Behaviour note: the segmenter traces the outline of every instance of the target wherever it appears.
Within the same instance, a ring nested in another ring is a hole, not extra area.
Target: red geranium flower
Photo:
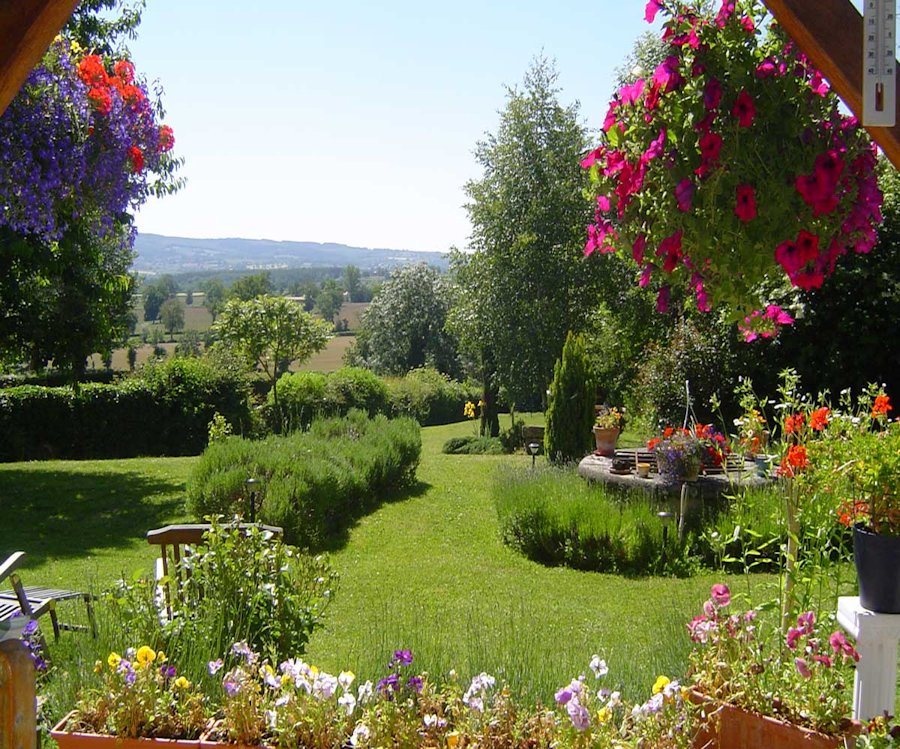
[[[142,171],[144,167],[144,158],[142,150],[134,145],[128,148],[128,154],[132,163],[132,168],[135,173],[138,173]]]
[[[787,434],[792,434],[797,433],[803,428],[805,421],[805,416],[801,413],[789,415],[785,420],[784,427],[784,432]]]
[[[875,399],[871,412],[872,418],[877,418],[881,416],[886,416],[888,412],[893,408],[890,402],[889,396],[885,394],[880,394]]]
[[[791,445],[781,462],[780,471],[781,475],[791,477],[795,476],[796,473],[808,467],[809,463],[806,448],[799,445]]]
[[[810,428],[815,431],[822,431],[827,426],[829,419],[830,409],[826,407],[821,407],[812,413],[810,417]]]

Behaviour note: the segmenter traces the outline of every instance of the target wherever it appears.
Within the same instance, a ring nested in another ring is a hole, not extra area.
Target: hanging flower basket
[[[850,251],[866,254],[874,245],[882,198],[875,178],[876,151],[856,119],[842,114],[826,80],[777,26],[758,0],[725,0],[714,17],[705,17],[697,7],[673,0],[649,0],[644,15],[651,22],[660,11],[667,16],[663,36],[667,55],[658,68],[617,91],[603,124],[604,142],[583,160],[596,191],[596,212],[584,253],[618,252],[633,258],[641,270],[639,284],[657,289],[657,309],[665,312],[675,290],[682,290],[704,312],[724,303],[749,339],[771,336],[793,319],[775,302],[791,288],[820,288],[840,257]]]

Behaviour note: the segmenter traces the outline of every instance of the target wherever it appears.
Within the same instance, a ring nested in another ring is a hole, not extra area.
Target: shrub
[[[500,438],[495,438],[472,435],[473,436],[451,438],[444,443],[442,452],[446,454],[502,454],[506,452]]]
[[[545,450],[553,463],[564,463],[580,459],[591,450],[595,386],[591,374],[582,338],[569,332],[561,356],[555,365],[553,380],[551,384],[546,415]]]
[[[314,421],[309,431],[257,441],[233,438],[211,445],[200,459],[189,480],[187,490],[189,511],[198,518],[212,514],[232,515],[246,511],[245,482],[250,476],[259,480],[258,491],[261,502],[258,515],[263,522],[284,527],[286,541],[310,548],[320,548],[330,538],[345,530],[350,522],[367,510],[390,489],[408,483],[414,476],[421,449],[419,426],[411,419],[390,420],[380,415],[370,419],[362,411],[353,411],[345,417]]]
[[[461,420],[465,402],[478,400],[478,389],[455,381],[434,369],[426,368],[410,370],[404,378],[396,378],[388,380],[391,414],[398,416],[410,416],[425,426],[453,423]]]
[[[283,374],[278,382],[279,405],[281,409],[281,426],[284,433],[307,428],[314,418],[324,413],[326,406],[325,394],[326,390],[327,376],[317,372],[298,372]],[[268,420],[272,426],[271,409],[275,408],[271,390],[267,397],[267,407],[270,411]]]
[[[382,379],[369,370],[355,367],[344,367],[330,374],[327,379],[325,397],[328,414],[345,415],[352,409],[360,409],[367,412],[369,416],[386,413],[388,409],[388,388]]]
[[[544,470],[520,472],[503,471],[494,483],[493,494],[504,542],[534,561],[553,566],[568,566],[576,569],[627,574],[648,574],[666,571],[683,572],[687,569],[684,550],[679,548],[676,535],[670,533],[666,556],[662,554],[662,534],[656,506],[642,494],[624,500],[614,499],[600,487],[588,483],[571,471],[550,467]]]

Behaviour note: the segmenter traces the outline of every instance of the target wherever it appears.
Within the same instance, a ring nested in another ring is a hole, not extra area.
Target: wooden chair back
[[[178,524],[167,526],[147,532],[146,537],[150,544],[159,546],[160,555],[157,561],[156,575],[162,594],[162,603],[165,607],[167,617],[171,619],[173,609],[181,603],[179,592],[181,588],[183,569],[185,575],[190,576],[190,571],[181,564],[182,559],[191,555],[193,549],[203,544],[204,535],[213,527],[209,524]],[[284,533],[281,527],[250,523],[241,523],[236,526],[242,530],[257,528],[278,537]],[[226,526],[232,528],[233,524]]]

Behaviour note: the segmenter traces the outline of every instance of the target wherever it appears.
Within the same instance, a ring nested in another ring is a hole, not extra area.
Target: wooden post
[[[37,749],[35,674],[33,662],[24,644],[18,639],[0,641],[0,749]]]

